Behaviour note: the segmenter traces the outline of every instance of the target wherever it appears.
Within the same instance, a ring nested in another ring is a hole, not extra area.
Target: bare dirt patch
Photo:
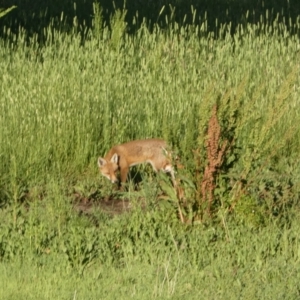
[[[118,215],[131,211],[132,207],[133,207],[131,202],[129,199],[125,199],[115,198],[113,196],[101,199],[95,199],[77,198],[74,202],[74,206],[73,206],[76,211],[80,213],[88,214],[92,213],[93,210],[98,209],[102,210],[103,212],[107,213],[112,216]],[[145,208],[146,204],[144,199],[140,199],[139,201],[139,205],[143,208]]]

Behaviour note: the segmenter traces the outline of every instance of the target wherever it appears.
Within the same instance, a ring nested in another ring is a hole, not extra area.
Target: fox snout
[[[104,172],[106,171],[101,170],[101,167],[100,170],[101,174],[105,177],[110,181],[113,183],[118,183],[119,180],[118,179],[115,174],[108,174]]]
[[[118,183],[119,181],[117,177],[113,177],[115,178],[107,178],[113,183]]]

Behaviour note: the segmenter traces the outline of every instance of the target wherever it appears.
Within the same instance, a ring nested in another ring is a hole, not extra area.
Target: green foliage
[[[145,22],[134,36],[127,33],[126,10],[118,10],[109,26],[104,26],[100,4],[95,4],[93,31],[86,30],[85,42],[76,29],[69,35],[50,27],[45,29],[46,42],[41,48],[35,35],[29,41],[26,33],[15,35],[6,28],[9,41],[0,41],[0,76],[2,92],[0,102],[0,218],[0,285],[11,284],[5,289],[5,298],[93,298],[125,298],[129,295],[139,298],[196,297],[228,299],[249,297],[263,299],[284,296],[297,299],[299,276],[299,224],[295,221],[299,216],[300,175],[299,170],[299,96],[298,37],[291,35],[284,25],[275,23],[271,29],[245,23],[234,36],[224,24],[216,39],[207,29],[206,23],[181,26],[172,18],[167,31],[155,24],[152,34]],[[168,176],[154,174],[147,168],[142,168],[143,180],[136,188],[130,181],[126,192],[115,191],[113,186],[97,174],[97,157],[104,154],[112,145],[135,138],[163,137],[173,146],[177,185],[174,189]],[[200,207],[203,174],[208,162],[206,141],[209,137],[209,123],[214,105],[218,107],[216,116],[220,127],[220,136],[216,148],[220,149],[225,141],[229,143],[215,176],[211,214],[204,217]],[[61,289],[52,289],[42,278],[48,277]],[[282,282],[289,266],[289,285]],[[269,287],[261,289],[261,281],[268,281]]]
[[[127,25],[125,21],[126,14],[126,10],[120,11],[122,10],[117,10],[114,14],[111,19],[111,43],[112,49],[113,49],[117,51],[122,47],[124,37],[126,30]]]
[[[99,38],[100,39],[103,35],[104,20],[103,19],[103,10],[99,2],[95,2],[96,3],[93,3],[94,18],[93,19],[93,30],[95,38]]]
[[[13,217],[11,213],[6,213],[6,223],[2,222],[0,232],[1,274],[0,286],[3,290],[2,297],[7,298],[49,299],[54,297],[65,298],[69,295],[77,295],[83,299],[114,298],[134,293],[135,298],[172,297],[184,294],[191,299],[204,294],[209,298],[215,298],[216,288],[220,298],[230,299],[251,294],[251,298],[255,296],[259,298],[274,298],[277,294],[293,298],[298,294],[297,285],[299,281],[299,224],[294,219],[288,227],[279,228],[274,223],[260,230],[254,230],[226,219],[226,232],[219,227],[204,228],[199,226],[180,226],[175,222],[170,222],[170,214],[153,207],[145,212],[135,208],[131,213],[111,218],[104,218],[94,210],[93,215],[99,220],[99,226],[94,226],[91,216],[79,216],[74,212],[68,212],[49,199],[44,199],[29,210],[20,212],[17,227],[12,227],[9,222]],[[261,281],[267,279],[272,288],[261,289]],[[281,279],[286,273],[288,267],[290,276],[285,282]],[[54,282],[57,288],[53,289]],[[61,222],[56,222],[62,217]]]
[[[83,46],[79,34],[67,35],[49,28],[44,32],[49,39],[43,48],[39,48],[35,38],[27,45],[26,34],[18,36],[18,44],[12,52],[2,40],[1,62],[3,94],[0,105],[3,112],[0,121],[2,142],[0,146],[1,182],[1,206],[10,205],[16,207],[26,199],[27,191],[46,184],[47,176],[60,176],[78,186],[82,185],[81,172],[95,174],[96,158],[107,151],[111,145],[132,139],[161,136],[170,142],[185,168],[177,170],[184,192],[188,215],[193,214],[196,202],[201,200],[200,190],[202,177],[206,164],[206,146],[208,123],[213,105],[217,104],[221,134],[220,145],[227,140],[230,145],[220,168],[215,191],[215,212],[223,205],[230,211],[234,208],[239,199],[257,199],[257,205],[267,205],[267,218],[272,214],[279,215],[285,206],[297,203],[299,189],[296,178],[300,176],[297,168],[299,139],[297,99],[298,93],[296,87],[299,70],[294,62],[297,58],[297,40],[295,36],[290,36],[283,25],[274,24],[273,31],[256,36],[259,25],[245,24],[244,32],[232,36],[227,27],[222,28],[223,39],[213,39],[208,32],[199,38],[199,32],[205,33],[206,26],[180,27],[174,21],[167,32],[156,27],[155,33],[150,33],[145,24],[139,32],[133,37],[126,33],[125,12],[120,10],[112,17],[111,30],[101,24],[101,8],[95,3],[95,30],[102,30],[102,35],[95,37],[95,31],[87,33],[88,39]],[[91,199],[97,192],[97,184],[86,183],[83,191],[76,190],[84,198]],[[95,196],[100,198],[111,191],[107,189]],[[8,32],[12,39],[16,39],[13,34]],[[175,196],[168,193],[173,201]]]
[[[0,8],[0,18],[4,17],[4,16],[17,7],[18,6],[12,6],[12,7],[5,9]]]

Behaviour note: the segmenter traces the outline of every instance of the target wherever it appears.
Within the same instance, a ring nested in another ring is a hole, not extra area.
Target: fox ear
[[[111,159],[110,161],[113,163],[118,164],[118,157],[117,153],[114,153],[114,154]]]
[[[98,166],[101,167],[102,167],[107,164],[107,161],[103,158],[99,157],[98,160]]]

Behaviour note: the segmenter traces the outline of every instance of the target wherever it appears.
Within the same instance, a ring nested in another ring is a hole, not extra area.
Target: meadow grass
[[[299,225],[295,220],[290,228],[280,228],[275,224],[259,230],[252,230],[246,227],[228,223],[227,237],[219,227],[206,229],[199,226],[181,229],[174,224],[168,225],[158,218],[157,214],[149,211],[144,217],[138,209],[130,215],[119,217],[102,223],[93,235],[86,233],[90,228],[77,224],[77,228],[69,221],[69,227],[61,236],[56,235],[47,252],[39,253],[30,248],[28,231],[20,239],[24,252],[18,253],[14,259],[2,261],[0,265],[0,274],[1,299],[87,299],[113,299],[117,297],[139,299],[180,299],[184,297],[188,299],[204,298],[209,299],[294,299],[299,296],[299,238],[298,233]],[[81,268],[86,258],[84,249],[88,243],[96,239],[94,251],[96,255],[84,269]],[[70,252],[63,250],[59,244],[66,244],[67,240],[71,243]],[[74,264],[73,255],[80,260],[80,264]],[[89,235],[88,239],[80,245],[80,240]],[[38,236],[43,236],[42,231],[38,229]],[[48,231],[56,225],[49,225]],[[131,224],[138,221],[138,226]]]
[[[300,191],[299,180],[299,42],[298,37],[289,35],[282,23],[263,29],[260,24],[241,27],[239,32],[232,37],[228,26],[221,27],[220,38],[216,38],[203,26],[180,27],[173,23],[167,31],[155,26],[151,34],[144,24],[134,36],[125,33],[121,14],[112,27],[112,32],[103,27],[100,37],[88,31],[86,41],[76,34],[64,34],[50,27],[45,30],[46,41],[42,48],[34,36],[28,41],[25,34],[11,35],[10,42],[0,40],[1,97],[0,102],[0,204],[1,208],[0,241],[0,286],[3,299],[107,299],[119,297],[145,298],[266,299],[296,299],[299,295],[299,245],[297,217]],[[161,178],[155,178],[144,169],[145,179],[137,191],[130,188],[126,193],[117,193],[97,173],[97,157],[104,154],[112,145],[137,138],[163,137],[172,145],[185,169],[177,169],[186,198],[186,214],[198,214],[193,209],[200,184],[195,173],[202,173],[207,163],[205,144],[212,108],[216,103],[218,107],[218,118],[222,131],[220,143],[228,139],[231,143],[216,181],[213,223],[197,222],[193,224],[180,224],[174,199],[163,193],[168,187]],[[77,198],[98,204],[111,197],[131,202],[131,212],[112,217],[97,205],[89,212],[76,212]],[[193,150],[200,154],[196,160]]]

